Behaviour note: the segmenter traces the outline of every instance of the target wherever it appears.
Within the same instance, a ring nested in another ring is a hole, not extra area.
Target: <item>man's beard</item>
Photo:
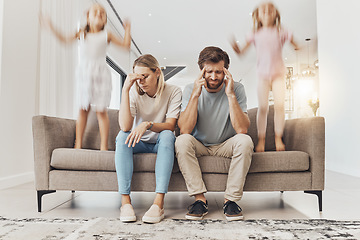
[[[214,85],[210,85],[209,82],[210,80],[205,79],[207,84],[207,88],[210,89],[214,90],[219,88],[222,84],[224,81],[224,79],[222,79],[222,80],[217,83],[219,84]]]

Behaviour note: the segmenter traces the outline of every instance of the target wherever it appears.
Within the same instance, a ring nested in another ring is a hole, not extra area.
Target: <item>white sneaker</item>
[[[134,210],[131,204],[124,204],[120,209],[120,220],[123,222],[132,222],[136,221],[136,218]]]
[[[153,204],[150,208],[144,215],[142,219],[143,222],[148,223],[157,223],[164,219],[164,209],[160,209],[159,205]]]

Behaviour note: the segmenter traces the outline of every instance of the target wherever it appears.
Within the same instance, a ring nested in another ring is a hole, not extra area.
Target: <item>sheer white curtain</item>
[[[78,109],[76,107],[74,102],[75,96],[75,74],[77,63],[77,48],[78,46],[76,40],[73,44],[66,45],[57,40],[53,34],[48,29],[41,29],[39,41],[39,57],[39,77],[38,90],[39,98],[38,102],[39,106],[39,114],[61,117],[72,118],[76,118]],[[41,11],[43,15],[50,17],[55,27],[62,33],[67,36],[74,35],[77,30],[85,24],[86,20],[85,10],[91,5],[92,1],[88,0],[59,0],[49,1],[41,0]]]

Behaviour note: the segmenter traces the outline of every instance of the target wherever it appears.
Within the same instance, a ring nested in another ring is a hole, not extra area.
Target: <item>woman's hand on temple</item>
[[[137,80],[145,78],[142,75],[134,73],[129,73],[131,74],[128,74],[126,79],[125,80],[124,84],[123,89],[127,91],[131,91],[130,90],[132,86]]]

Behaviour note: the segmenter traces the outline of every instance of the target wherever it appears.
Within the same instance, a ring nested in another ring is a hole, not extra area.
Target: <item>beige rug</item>
[[[28,219],[9,219],[0,217],[0,240],[16,239],[37,240],[54,240],[62,239],[66,240],[79,239],[89,240],[142,239],[241,239],[360,239],[360,221],[305,220],[248,220],[236,222],[230,222],[218,220],[189,221],[185,220],[167,219],[157,224],[145,224],[140,221],[125,224],[120,222],[119,219],[103,218],[81,219],[42,219],[38,218]]]

